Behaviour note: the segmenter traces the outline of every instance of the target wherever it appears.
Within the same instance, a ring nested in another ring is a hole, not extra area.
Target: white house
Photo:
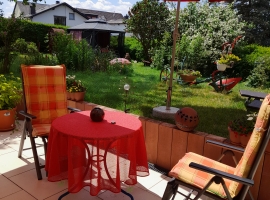
[[[56,24],[63,25],[71,27],[84,23],[85,20],[94,18],[98,18],[102,19],[106,21],[115,20],[123,20],[123,15],[120,13],[106,12],[102,11],[90,10],[86,9],[74,8],[65,2],[61,3],[58,1],[55,2],[57,3],[52,5],[35,3],[34,7],[31,2],[29,5],[24,5],[21,1],[17,1],[14,8],[13,13],[16,18],[20,17],[29,19],[34,22],[39,22],[49,24]]]

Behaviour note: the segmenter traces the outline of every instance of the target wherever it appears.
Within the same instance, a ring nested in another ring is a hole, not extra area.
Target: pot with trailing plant
[[[176,73],[181,77],[182,81],[187,82],[192,82],[197,78],[202,76],[200,72],[201,71],[190,70],[192,69],[184,69],[180,70]]]
[[[69,75],[66,77],[67,85],[67,98],[71,100],[78,101],[83,101],[85,96],[86,88],[83,84],[81,80],[77,80],[75,75]]]
[[[217,69],[220,71],[225,71],[227,67],[228,68],[232,68],[235,62],[240,61],[238,60],[242,60],[239,57],[231,53],[232,54],[227,54],[221,55],[220,59],[219,60],[218,59],[216,63],[217,65]]]
[[[256,119],[257,114],[255,113],[252,114],[248,114],[247,116],[230,121],[228,127],[230,138],[231,143],[235,145],[240,145],[244,148],[247,144],[253,131],[255,125]]]
[[[0,74],[0,131],[6,131],[13,130],[15,127],[16,113],[16,108],[17,104],[21,101],[22,97],[22,93],[21,82],[19,77],[15,77],[11,72],[10,75],[6,75]]]

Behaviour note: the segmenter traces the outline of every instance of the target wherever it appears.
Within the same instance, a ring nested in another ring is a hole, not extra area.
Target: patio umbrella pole
[[[180,9],[180,4],[181,0],[178,0],[177,6],[176,19],[175,24],[175,28],[173,34],[173,43],[172,52],[171,69],[169,82],[169,86],[167,92],[166,109],[166,110],[170,110],[171,103],[172,87],[173,76],[174,68],[175,53],[176,45],[176,41],[178,37],[179,33],[178,32],[178,24]]]

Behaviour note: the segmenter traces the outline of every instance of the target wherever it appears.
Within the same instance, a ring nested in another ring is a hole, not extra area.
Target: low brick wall
[[[193,152],[207,157],[216,160],[218,159],[224,150],[215,146],[205,143],[206,140],[213,140],[225,143],[229,143],[228,139],[198,131],[192,132],[185,132],[178,129],[175,125],[143,117],[136,116],[141,120],[143,127],[145,139],[148,161],[156,165],[165,169],[170,170],[178,161],[182,157],[188,152]],[[266,151],[261,161],[254,178],[255,185],[250,189],[254,198],[260,200],[265,200],[269,199],[270,195],[269,184],[270,186],[270,145],[268,144]],[[107,110],[116,110],[92,103],[68,101],[69,106],[84,110],[90,110],[97,106]],[[235,167],[232,157],[226,156],[222,159],[222,163]],[[240,153],[235,153],[238,160],[242,157]],[[250,199],[248,195],[246,199]]]

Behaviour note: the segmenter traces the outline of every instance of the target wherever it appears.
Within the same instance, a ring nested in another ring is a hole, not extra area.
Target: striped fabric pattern
[[[42,135],[46,133],[45,132],[49,133],[48,124],[51,124],[53,120],[60,116],[68,113],[67,107],[66,84],[66,69],[64,65],[51,66],[33,65],[28,66],[24,65],[21,65],[22,72],[24,84],[24,88],[27,112],[37,117],[37,118],[32,121],[33,127],[33,136]]]
[[[235,172],[234,174],[238,176],[246,178],[247,177],[254,160],[259,148],[269,123],[270,105],[270,95],[269,95],[267,96],[266,96],[260,108],[256,121],[255,127],[252,134],[250,139],[247,145],[244,153],[240,161],[236,167]],[[243,185],[233,181],[229,188],[231,195],[237,195]]]
[[[256,122],[253,132],[242,157],[236,168],[231,167],[213,160],[194,153],[187,153],[172,169],[169,173],[169,175],[189,184],[202,188],[206,185],[213,176],[213,175],[191,168],[189,166],[190,163],[193,162],[216,169],[232,174],[242,177],[247,178],[248,174],[253,163],[257,152],[261,143],[266,130],[269,123],[270,107],[270,94],[265,97],[265,98],[261,106]],[[224,179],[226,185],[229,191],[232,198],[236,196],[240,191],[242,184],[235,182],[230,180]],[[221,197],[226,199],[226,195],[220,183],[219,185],[214,183],[208,188],[207,192],[208,191]]]

